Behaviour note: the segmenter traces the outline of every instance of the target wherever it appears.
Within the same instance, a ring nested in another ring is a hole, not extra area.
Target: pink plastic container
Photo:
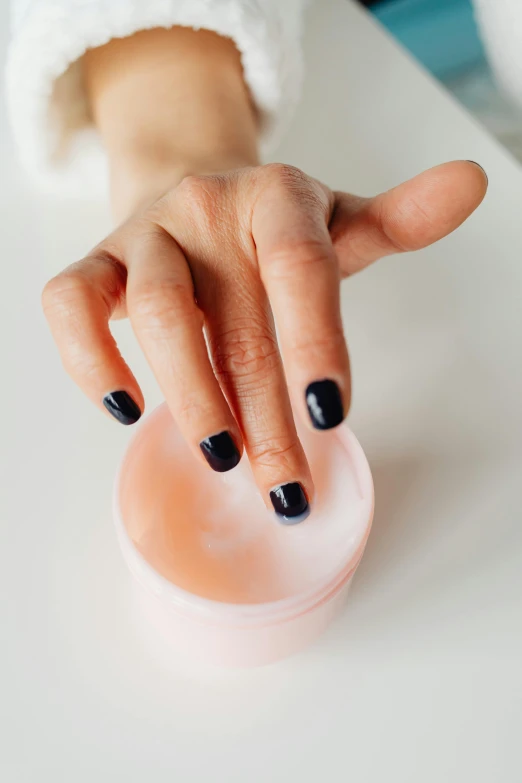
[[[140,588],[141,600],[150,623],[142,626],[146,635],[157,630],[174,654],[226,666],[254,666],[269,663],[295,653],[310,643],[323,631],[342,606],[353,575],[363,553],[373,517],[373,486],[369,466],[360,445],[345,425],[330,432],[315,433],[298,427],[313,474],[317,496],[309,518],[297,526],[283,526],[268,512],[254,484],[246,457],[236,469],[224,474],[214,473],[190,453],[164,404],[141,423],[124,456],[114,490],[114,512],[116,528],[123,555]]]

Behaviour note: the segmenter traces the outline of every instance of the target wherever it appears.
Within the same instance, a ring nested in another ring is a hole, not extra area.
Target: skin
[[[440,165],[372,199],[334,191],[296,168],[282,164],[259,166],[257,119],[243,77],[239,55],[233,43],[210,32],[175,28],[145,31],[88,52],[84,59],[84,75],[93,118],[109,156],[113,210],[118,227],[86,256],[49,282],[43,292],[43,307],[67,371],[100,410],[105,393],[125,389],[143,410],[144,399],[137,381],[122,358],[109,329],[109,319],[129,317],[138,340],[152,368],[178,426],[200,460],[199,442],[210,435],[229,429],[240,450],[246,448],[257,483],[269,508],[269,490],[282,483],[299,481],[312,501],[314,484],[295,427],[290,405],[308,421],[303,392],[311,381],[328,378],[338,382],[346,414],[350,405],[350,368],[340,315],[339,282],[384,256],[425,247],[455,230],[483,200],[488,182],[480,166],[461,160]],[[278,328],[279,345],[274,333],[274,318]]]

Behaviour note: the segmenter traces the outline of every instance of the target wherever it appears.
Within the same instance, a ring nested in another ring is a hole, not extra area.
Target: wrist
[[[86,54],[84,60],[84,73],[93,119],[100,133],[109,158],[113,207],[118,220],[127,217],[141,205],[158,197],[188,174],[211,173],[257,163],[257,120],[243,76],[240,56],[233,42],[208,31],[183,28],[144,31],[125,39],[116,39]]]

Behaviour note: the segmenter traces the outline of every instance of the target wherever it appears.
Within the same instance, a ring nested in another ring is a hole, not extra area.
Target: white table
[[[460,231],[428,251],[385,261],[344,284],[344,308],[354,364],[355,400],[350,423],[367,450],[375,475],[377,510],[373,533],[343,618],[308,652],[272,667],[246,672],[181,671],[161,664],[143,645],[132,615],[130,579],[122,562],[111,522],[110,497],[114,468],[131,433],[104,419],[63,375],[39,308],[39,294],[46,277],[84,252],[109,227],[104,205],[62,203],[34,193],[21,179],[2,120],[2,231],[1,382],[0,624],[0,778],[4,783],[95,782],[346,783],[518,783],[522,778],[520,751],[522,672],[521,584],[522,336],[522,174],[511,158],[359,9],[342,0],[323,0],[310,12],[306,45],[308,76],[304,98],[292,130],[276,157],[296,164],[336,186],[367,194],[382,190],[432,164],[457,157],[479,160],[491,176],[488,200]],[[127,356],[143,381],[150,408],[160,397],[125,325],[117,327]]]

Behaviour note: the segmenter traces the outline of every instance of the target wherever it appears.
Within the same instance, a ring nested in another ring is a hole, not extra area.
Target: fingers
[[[141,346],[153,370],[171,411],[185,439],[199,457],[203,456],[214,470],[224,473],[239,463],[242,446],[241,434],[212,370],[203,334],[203,315],[195,301],[191,272],[177,243],[161,227],[150,225],[150,229],[132,238],[126,253],[129,272],[127,288],[127,306],[132,325]]]
[[[289,385],[295,404],[316,429],[325,430],[338,426],[347,414],[350,403],[350,372],[348,355],[341,318],[339,289],[340,281],[339,267],[328,230],[328,220],[331,208],[330,193],[297,170],[282,166],[282,172],[258,199],[252,221],[252,231],[257,250],[260,273],[271,303],[278,329]]]
[[[231,264],[230,272],[224,274],[214,287],[198,286],[198,297],[208,317],[207,331],[215,372],[240,425],[254,477],[267,507],[273,509],[283,523],[292,524],[302,521],[308,515],[313,496],[313,484],[305,455],[297,435],[283,370],[266,295],[254,265],[247,276],[240,277],[237,265]]]
[[[131,424],[138,420],[144,407],[143,396],[136,380],[121,356],[109,328],[109,319],[124,297],[126,270],[119,262],[101,250],[96,250],[89,257],[69,267],[46,285],[42,297],[43,308],[65,368],[72,378],[98,407],[104,406],[122,424]]]
[[[120,236],[125,266],[100,248],[50,282],[43,293],[43,306],[67,370],[92,400],[127,425],[140,418],[144,399],[133,375],[121,357],[109,328],[109,319],[120,310],[125,299],[133,327],[181,431],[195,452],[217,471],[227,471],[239,462],[243,436],[255,477],[265,499],[287,523],[301,520],[308,512],[314,491],[307,462],[296,432],[271,314],[277,321],[290,389],[297,405],[317,429],[328,429],[342,422],[350,404],[350,371],[340,314],[339,277],[359,270],[383,255],[428,246],[459,226],[483,199],[488,182],[479,166],[462,161],[437,167],[371,200],[337,193],[335,200],[329,190],[289,166],[270,166],[243,177],[256,194],[251,200],[238,190],[239,177],[195,178],[169,204],[168,232],[154,222],[130,222]],[[211,365],[203,331],[203,311],[212,360]],[[253,204],[251,218],[249,209],[241,211],[240,205]],[[194,296],[192,274],[196,280],[198,304]]]
[[[364,268],[379,258],[393,253],[417,250],[427,246],[446,236],[463,223],[482,201],[487,189],[487,176],[479,165],[469,161],[456,161],[432,168],[391,190],[372,199],[362,199],[346,194],[336,194],[337,205],[329,228],[339,260],[343,277],[352,274]]]

